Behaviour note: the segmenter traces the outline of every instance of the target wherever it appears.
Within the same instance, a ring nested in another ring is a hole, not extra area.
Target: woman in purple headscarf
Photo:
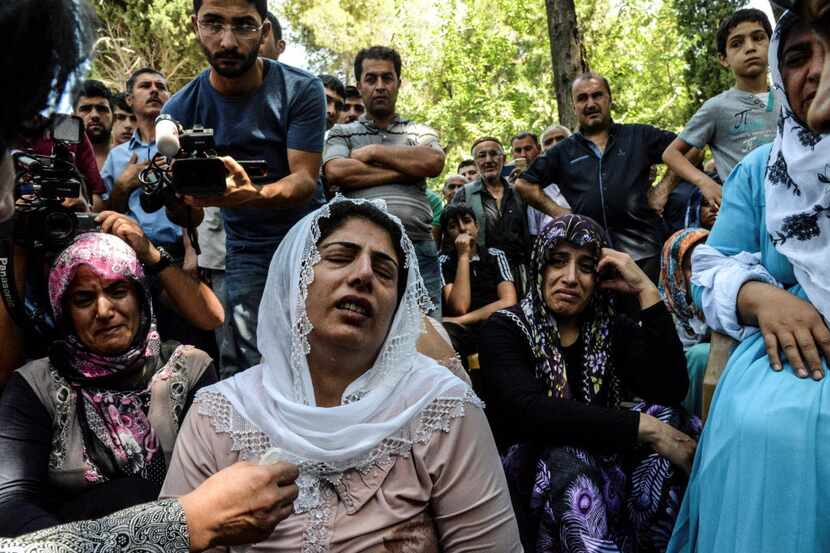
[[[216,380],[212,359],[202,351],[173,342],[160,341],[144,271],[133,249],[121,238],[101,232],[80,235],[55,261],[48,278],[49,295],[60,338],[49,346],[49,357],[33,361],[17,371],[3,393],[0,407],[0,536],[14,536],[67,521],[100,516],[131,505],[155,499],[160,491],[180,423],[197,389]]]
[[[525,551],[559,553],[588,551],[621,552],[665,550],[692,460],[699,426],[678,408],[689,387],[684,354],[671,317],[654,285],[629,256],[606,247],[605,233],[594,220],[576,214],[553,219],[535,242],[531,263],[533,285],[520,304],[494,314],[482,330],[480,353],[488,415],[503,459]],[[616,312],[613,294],[627,294],[639,299],[640,313],[634,318]],[[621,408],[621,401],[635,397],[668,407],[638,405],[632,410]]]

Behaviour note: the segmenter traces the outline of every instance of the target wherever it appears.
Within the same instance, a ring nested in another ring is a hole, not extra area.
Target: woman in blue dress
[[[769,52],[774,86],[783,106],[775,143],[756,149],[737,166],[725,184],[722,208],[707,244],[697,247],[693,256],[693,299],[703,309],[709,326],[739,340],[721,379],[697,453],[688,489],[669,548],[670,553],[718,552],[789,553],[830,551],[830,384],[824,377],[830,356],[830,334],[826,322],[830,316],[830,138],[812,132],[804,122],[819,83],[824,52],[812,31],[788,13],[776,29]]]

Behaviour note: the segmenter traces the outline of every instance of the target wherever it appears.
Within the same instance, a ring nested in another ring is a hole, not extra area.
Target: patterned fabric
[[[787,99],[780,68],[783,40],[798,19],[788,12],[781,20],[774,33],[769,52],[774,87],[782,105],[777,135],[769,157],[765,185],[767,229],[774,247],[792,263],[797,281],[804,289],[811,301],[826,319],[830,319],[830,273],[827,269],[827,261],[830,257],[830,165],[830,141],[827,134],[821,135],[814,133],[794,113]]]
[[[572,447],[554,447],[541,449],[529,443],[510,448],[503,461],[526,551],[540,553],[645,553],[666,551],[686,485],[686,476],[674,467],[669,460],[646,448],[641,448],[627,455],[602,455]],[[684,412],[662,407],[639,404],[633,410],[647,413],[695,438],[701,433],[700,419],[687,417]]]
[[[145,281],[143,269],[134,252],[124,241],[112,235],[101,233],[87,233],[80,236],[58,256],[49,275],[49,295],[58,326],[63,336],[50,347],[50,361],[59,374],[68,381],[79,401],[77,408],[86,426],[111,454],[117,468],[127,474],[138,474],[150,467],[159,448],[158,440],[147,418],[149,406],[149,390],[110,390],[100,384],[102,379],[131,375],[143,370],[149,358],[158,358],[161,341],[156,328],[149,288]],[[88,267],[103,280],[128,280],[136,286],[142,298],[139,329],[129,349],[120,355],[106,356],[92,352],[79,338],[63,315],[64,297],[80,266]],[[86,479],[91,482],[104,481],[107,477],[97,462],[85,454],[89,459]]]
[[[614,317],[613,299],[602,290],[595,290],[584,315],[581,333],[584,346],[584,363],[583,380],[574,390],[568,382],[565,360],[562,350],[558,326],[554,314],[550,311],[544,298],[544,270],[558,245],[565,242],[579,248],[588,248],[598,262],[603,248],[607,243],[604,232],[598,224],[588,217],[577,215],[567,215],[553,220],[536,240],[532,253],[531,268],[532,281],[527,294],[519,304],[529,324],[526,328],[530,344],[537,362],[536,377],[549,383],[549,396],[564,399],[577,398],[591,405],[607,380],[611,388],[610,398],[613,406],[619,403],[619,384],[613,368],[611,333],[611,322]]]
[[[710,231],[703,229],[682,229],[671,236],[665,243],[662,254],[659,284],[659,290],[664,302],[676,321],[686,333],[688,338],[700,341],[707,333],[702,312],[692,303],[689,290],[691,283],[687,282],[683,267],[683,261],[692,249],[708,237]]]
[[[190,551],[190,537],[184,512],[178,500],[168,499],[129,508],[97,520],[76,522],[54,527],[12,539],[0,539],[0,553],[103,553],[107,552],[184,553]]]

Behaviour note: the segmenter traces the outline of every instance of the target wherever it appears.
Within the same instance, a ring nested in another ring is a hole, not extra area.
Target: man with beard
[[[119,93],[112,96],[113,116],[113,124],[111,133],[112,139],[112,148],[130,140],[137,127],[137,121],[133,111],[127,102],[126,93]]]
[[[553,217],[558,217],[570,211],[558,205],[542,190],[549,182],[557,184],[574,213],[589,216],[604,227],[614,248],[629,254],[655,283],[659,277],[660,257],[665,231],[659,214],[649,206],[649,197],[653,192],[649,175],[651,166],[662,162],[662,153],[676,137],[673,133],[647,125],[614,123],[610,113],[612,98],[609,82],[600,75],[590,72],[578,76],[571,87],[574,105],[579,124],[579,131],[559,143],[537,159],[516,182],[516,189],[529,205]]]
[[[111,132],[113,124],[112,102],[111,93],[108,87],[98,80],[86,80],[82,84],[75,97],[74,106],[74,113],[83,120],[87,136],[92,144],[98,169],[101,169],[109,153]]]
[[[328,134],[323,162],[327,185],[338,189],[348,197],[386,200],[389,211],[400,219],[415,247],[420,271],[435,308],[429,315],[441,318],[441,280],[437,249],[432,233],[433,211],[426,194],[426,179],[438,176],[443,170],[445,157],[436,132],[428,127],[403,118],[396,113],[396,102],[401,80],[401,57],[395,50],[380,45],[359,51],[354,63],[355,76],[367,113],[354,123],[335,125]]]
[[[132,73],[126,83],[127,101],[136,116],[137,128],[129,141],[112,149],[107,158],[101,173],[108,190],[108,201],[111,209],[128,215],[137,221],[149,239],[175,257],[182,257],[183,251],[181,227],[170,221],[164,208],[152,213],[145,212],[140,203],[141,187],[138,176],[149,164],[158,151],[155,141],[155,120],[169,96],[166,78],[162,73],[151,68],[141,68]]]
[[[505,156],[503,147],[499,140],[493,137],[481,137],[474,142],[471,151],[479,176],[477,180],[467,184],[455,194],[452,204],[465,204],[470,207],[475,215],[478,228],[477,241],[480,250],[497,249],[506,254],[518,293],[522,297],[526,291],[530,244],[526,213],[526,204],[513,187],[503,175]]]
[[[224,377],[259,363],[261,356],[256,346],[257,313],[271,258],[287,231],[305,215],[323,204],[322,186],[317,185],[326,120],[325,97],[321,80],[305,71],[265,58],[258,58],[259,49],[271,31],[271,23],[266,20],[266,0],[195,0],[192,22],[196,36],[210,66],[171,98],[163,110],[187,129],[197,124],[213,129],[216,150],[223,158],[229,174],[225,195],[208,198],[184,198],[190,206],[220,208],[226,231],[226,336],[221,362]],[[264,177],[250,177],[237,160],[263,160],[267,166]]]

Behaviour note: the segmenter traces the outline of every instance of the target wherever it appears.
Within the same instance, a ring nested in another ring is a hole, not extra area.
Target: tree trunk
[[[588,71],[589,67],[585,60],[578,28],[574,0],[546,0],[547,14],[554,84],[560,123],[571,129],[575,129],[577,125],[577,119],[574,113],[571,89],[574,80],[579,74]]]

